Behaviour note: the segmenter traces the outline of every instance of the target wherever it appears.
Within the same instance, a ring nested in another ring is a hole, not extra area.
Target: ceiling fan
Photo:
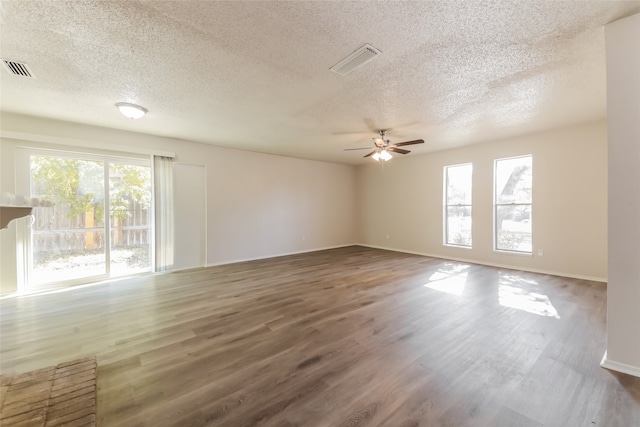
[[[375,149],[363,157],[371,157],[377,161],[383,160],[388,162],[392,157],[391,153],[407,154],[411,151],[397,147],[425,143],[422,139],[403,142],[391,144],[389,139],[385,139],[386,130],[382,129],[378,131],[380,137],[373,139],[375,145]],[[345,149],[345,151],[355,150],[370,149],[367,147],[363,148],[357,148]]]

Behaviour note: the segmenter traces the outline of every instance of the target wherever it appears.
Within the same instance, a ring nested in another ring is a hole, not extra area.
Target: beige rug
[[[0,386],[0,425],[4,427],[16,426],[96,426],[96,384],[97,366],[95,357],[88,357],[17,375],[2,375]]]

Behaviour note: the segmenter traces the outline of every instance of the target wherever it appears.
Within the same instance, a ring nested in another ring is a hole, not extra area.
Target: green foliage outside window
[[[33,156],[31,160],[32,176],[32,194],[57,204],[63,204],[69,206],[68,217],[72,217],[93,211],[96,218],[104,218],[104,169],[103,162],[53,157]],[[150,176],[150,168],[117,163],[109,163],[109,186],[111,209],[114,216],[121,219],[125,218],[131,202],[137,202],[144,208],[149,208],[151,201],[149,188]]]

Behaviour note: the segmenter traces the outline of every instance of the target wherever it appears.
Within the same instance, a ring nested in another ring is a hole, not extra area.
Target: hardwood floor
[[[640,425],[640,378],[614,373],[598,367],[605,348],[606,289],[604,284],[469,264],[359,247],[345,248],[127,280],[51,294],[1,300],[1,372],[24,372],[75,358],[98,355],[98,425],[103,426],[440,426],[586,426],[628,427]]]

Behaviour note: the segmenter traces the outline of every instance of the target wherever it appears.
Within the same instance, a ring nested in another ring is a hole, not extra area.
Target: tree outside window
[[[495,160],[494,178],[495,182],[494,192],[495,244],[495,250],[525,253],[532,253],[532,155],[500,159]]]

